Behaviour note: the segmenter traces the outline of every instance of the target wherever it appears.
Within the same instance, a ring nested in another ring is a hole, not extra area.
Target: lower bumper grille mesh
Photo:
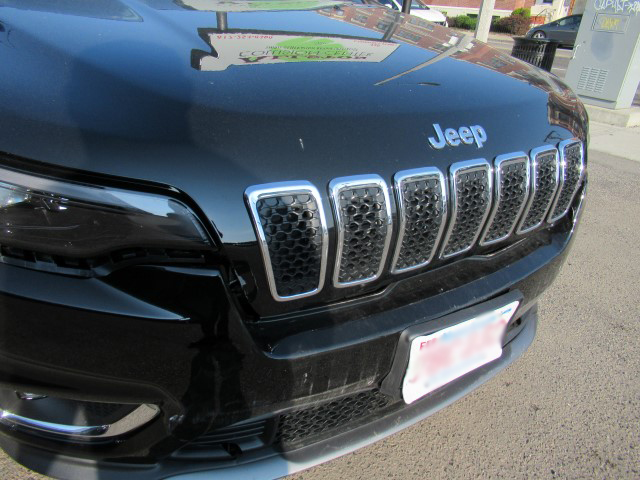
[[[298,443],[330,431],[333,436],[342,428],[353,428],[354,422],[364,419],[388,407],[392,401],[378,390],[372,390],[341,398],[327,403],[301,410],[288,413],[281,416],[276,435],[276,441],[284,446]]]
[[[237,444],[249,440],[256,438],[261,438],[265,436],[268,426],[268,420],[258,420],[236,424],[221,428],[205,433],[189,444],[189,448],[208,448],[228,443],[233,443]]]

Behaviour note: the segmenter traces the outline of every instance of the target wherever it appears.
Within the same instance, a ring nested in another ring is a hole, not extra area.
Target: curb
[[[589,117],[589,121],[622,127],[635,127],[640,126],[640,107],[636,106],[632,106],[631,108],[615,110],[591,105],[585,104]]]

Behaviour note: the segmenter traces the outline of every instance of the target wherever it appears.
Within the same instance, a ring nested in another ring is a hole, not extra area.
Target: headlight
[[[0,247],[26,250],[33,253],[78,258],[89,258],[132,247],[205,250],[211,246],[203,227],[187,206],[176,200],[158,195],[74,183],[35,176],[0,167]]]

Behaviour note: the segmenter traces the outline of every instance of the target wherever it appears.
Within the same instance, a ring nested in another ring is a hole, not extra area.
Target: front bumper
[[[89,401],[158,405],[162,412],[145,426],[109,444],[61,442],[16,429],[0,428],[0,445],[14,459],[37,471],[60,478],[160,478],[214,470],[226,478],[247,478],[252,471],[259,477],[277,477],[331,459],[391,434],[437,411],[480,385],[518,357],[533,340],[537,319],[535,307],[538,296],[551,284],[565,259],[579,215],[583,190],[568,217],[551,229],[540,231],[509,248],[491,255],[468,257],[452,265],[409,278],[371,296],[324,309],[266,321],[252,321],[247,315],[224,271],[204,268],[140,267],[107,281],[83,279],[81,297],[75,280],[0,264],[1,300],[0,388]],[[433,324],[445,316],[510,292],[519,292],[523,301],[514,318],[522,323],[511,331],[501,358],[469,374],[407,407],[382,410],[343,431],[326,432],[284,451],[273,442],[240,451],[226,448],[227,455],[182,455],[194,439],[222,427],[255,418],[272,418],[379,387],[390,372],[401,333],[412,326]]]
[[[53,456],[40,450],[2,441],[2,446],[8,454],[17,459],[28,459],[28,467],[57,478],[109,480],[127,475],[142,479],[172,478],[184,480],[207,478],[234,479],[243,480],[247,478],[262,479],[278,478],[339,457],[382,439],[426,418],[469,393],[493,377],[522,355],[534,340],[538,320],[537,309],[534,305],[522,317],[522,327],[503,349],[503,353],[500,358],[455,381],[411,405],[378,418],[370,422],[343,433],[290,452],[282,453],[272,449],[263,449],[243,456],[240,460],[193,462],[187,464],[173,459],[147,467],[115,463],[107,463],[61,455]]]

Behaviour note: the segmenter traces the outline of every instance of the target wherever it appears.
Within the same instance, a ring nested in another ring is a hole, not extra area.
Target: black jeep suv
[[[536,299],[550,285],[567,255],[586,189],[587,119],[583,106],[560,80],[457,32],[377,5],[329,0],[1,0],[0,9],[0,446],[16,461],[56,478],[151,479],[206,474],[208,478],[278,477],[346,453],[417,422],[479,386],[519,356],[532,343],[537,325]]]

